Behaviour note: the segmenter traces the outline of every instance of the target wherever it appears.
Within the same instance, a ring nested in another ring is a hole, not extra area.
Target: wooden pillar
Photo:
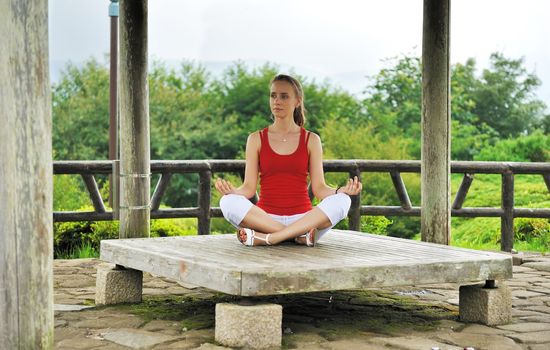
[[[450,200],[450,67],[449,63],[450,33],[450,0],[424,0],[423,15],[422,77],[422,141],[421,170],[421,196],[422,200],[421,221],[421,235],[423,241],[445,244],[450,244],[450,219],[451,215]]]
[[[120,5],[120,148],[120,238],[143,237],[148,237],[150,232],[150,155],[149,114],[147,68],[148,61],[147,56],[147,0],[121,0]]]
[[[0,31],[3,35],[0,44],[0,118],[2,122],[0,133],[0,349],[53,349],[54,316],[53,311],[53,246],[52,191],[51,103],[48,54],[48,1],[2,0],[0,4]]]

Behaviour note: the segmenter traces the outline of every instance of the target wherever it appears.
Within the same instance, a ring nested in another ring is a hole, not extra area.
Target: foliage
[[[52,86],[52,138],[55,160],[108,159],[108,140],[109,118],[108,110],[109,84],[108,70],[94,59],[89,59],[81,69],[69,63],[61,76],[60,82]]]
[[[119,237],[119,221],[82,221],[80,222],[70,222],[54,223],[54,254],[56,258],[63,257],[73,257],[78,255],[95,254],[99,251],[100,241],[107,239],[115,239]],[[157,219],[151,221],[150,237],[162,237],[192,235],[196,235],[197,231],[196,219]],[[83,207],[79,211],[91,211],[92,207]]]
[[[514,227],[515,239],[521,241],[529,241],[542,238],[545,238],[546,242],[550,242],[550,220],[548,219],[519,218],[514,221]]]
[[[362,216],[360,222],[360,231],[373,234],[383,235],[387,235],[387,230],[388,226],[392,224],[392,221],[387,218],[383,216]],[[334,228],[342,230],[349,230],[349,219],[345,218],[337,224]]]
[[[53,211],[65,211],[76,210],[86,205],[90,204],[90,200],[86,192],[86,190],[82,180],[78,176],[72,175],[55,175],[53,178]]]
[[[452,222],[452,244],[458,246],[469,248],[500,250],[500,218],[459,218],[453,217]],[[550,233],[548,233],[550,225],[547,219],[517,218],[514,221],[515,240],[514,249],[545,251],[549,250]],[[515,175],[515,189],[514,194],[516,207],[537,208],[545,208],[550,207],[550,196],[542,177],[530,175]],[[501,177],[497,175],[488,175],[478,174],[474,179],[465,201],[464,207],[501,207]],[[452,191],[454,196],[459,186],[462,176],[453,175],[452,180]]]
[[[243,157],[247,135],[271,123],[268,99],[269,82],[280,69],[275,65],[269,64],[251,69],[241,62],[236,62],[219,77],[211,76],[202,65],[184,61],[178,69],[169,69],[161,62],[154,62],[149,74],[151,153],[152,159],[234,159]],[[490,58],[491,66],[478,74],[475,59],[451,66],[452,160],[550,161],[550,117],[543,102],[535,98],[534,91],[541,84],[537,77],[525,69],[523,59],[512,59],[495,52]],[[304,86],[308,129],[321,135],[326,159],[420,159],[421,81],[421,63],[418,57],[406,55],[387,60],[387,66],[371,77],[365,89],[366,97],[361,99],[329,85],[297,76]],[[55,159],[69,160],[106,159],[108,146],[108,71],[106,65],[91,59],[81,67],[68,64],[60,81],[52,87],[53,113],[53,146]],[[109,238],[118,236],[118,226],[103,223],[56,223],[56,250],[65,252],[94,249],[102,237]],[[54,179],[54,210],[74,210],[90,203],[81,180],[75,176],[57,175]],[[399,203],[388,174],[362,174],[363,187],[362,204],[395,205]],[[174,207],[197,205],[198,176],[194,174],[175,174],[164,197],[164,204]],[[491,236],[499,229],[494,222],[475,219],[453,221],[453,228],[461,242],[470,239],[480,244],[495,244],[497,238]],[[500,177],[477,176],[464,206],[500,206]],[[412,237],[420,231],[419,219],[413,218],[378,218],[363,224],[365,230],[403,237]],[[548,207],[550,203],[544,184],[516,178],[516,204],[523,202],[528,206]],[[152,233],[158,235],[191,234],[196,231],[196,219],[179,223],[153,222]],[[418,174],[403,174],[412,203],[420,203],[420,182]],[[234,229],[222,219],[212,221],[212,232],[227,233]],[[344,174],[327,174],[328,184],[342,184],[348,176]],[[478,224],[485,229],[477,239],[466,222]],[[97,178],[103,199],[107,197],[108,187],[104,178]],[[241,183],[235,174],[220,174],[237,185]],[[460,180],[453,175],[453,187],[455,192]],[[212,203],[217,206],[217,192],[213,190]]]
[[[392,224],[388,228],[388,235],[394,237],[411,239],[420,233],[421,229],[420,218],[416,217],[392,217]]]
[[[504,57],[502,53],[493,53],[490,57],[490,69],[484,69],[480,78],[478,88],[474,96],[475,104],[473,112],[482,121],[498,132],[501,137],[517,136],[533,131],[539,123],[545,108],[544,102],[536,99],[534,91],[541,83],[534,73],[528,73],[523,65],[524,59],[511,59]]]
[[[546,105],[535,97],[535,90],[541,83],[533,73],[528,73],[523,66],[523,59],[510,59],[497,52],[490,56],[491,67],[482,71],[480,77],[476,76],[476,63],[474,59],[469,59],[463,64],[459,63],[451,67],[451,95],[452,135],[451,144],[452,159],[471,160],[487,145],[492,145],[500,138],[516,137],[523,134],[529,134],[539,129],[547,135],[550,115],[544,115]],[[371,78],[371,82],[366,89],[368,96],[363,102],[367,112],[366,121],[372,123],[377,133],[409,138],[411,142],[409,149],[411,156],[416,159],[420,159],[421,91],[421,63],[418,57],[405,56],[388,59],[388,66]]]
[[[516,138],[497,141],[494,145],[483,148],[474,158],[476,160],[504,161],[531,162],[546,162],[550,161],[550,135],[545,135],[539,130],[538,130],[530,135],[522,135]]]
[[[386,235],[388,226],[392,224],[392,221],[387,218],[383,216],[361,216],[361,231],[370,233],[375,234]]]
[[[92,246],[92,245],[88,243],[86,244],[81,244],[80,246],[74,247],[68,251],[63,252],[56,252],[56,259],[78,259],[95,258],[99,257],[99,253],[97,249]]]

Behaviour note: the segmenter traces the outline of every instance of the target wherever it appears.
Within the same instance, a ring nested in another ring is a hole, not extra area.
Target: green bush
[[[236,229],[228,222],[222,217],[223,218],[212,218],[211,221],[211,225],[210,230],[211,234],[221,234],[232,233],[236,232]]]
[[[79,222],[66,222],[54,224],[54,258],[69,257],[79,257],[79,251],[87,252],[95,252],[93,256],[97,256],[99,249],[101,240],[110,239],[115,239],[119,237],[119,221],[83,221]],[[193,218],[185,218],[183,219],[161,219],[151,220],[150,237],[162,237],[192,235],[197,235],[197,220]],[[87,211],[92,210],[92,207],[83,207],[79,211]]]
[[[421,229],[420,222],[420,218],[416,217],[392,217],[391,224],[387,227],[388,236],[402,238],[412,239],[415,235],[419,234]]]
[[[363,232],[375,234],[386,235],[388,226],[393,222],[387,218],[383,216],[362,216],[360,222],[361,228],[359,229]],[[338,223],[334,228],[344,230],[349,230],[349,220],[346,216],[346,218]]]
[[[86,205],[90,205],[91,203],[83,182],[80,176],[74,175],[55,175],[53,178],[53,207],[54,211],[67,211],[76,210]]]
[[[193,218],[184,218],[182,219],[161,219],[151,220],[151,230],[150,228],[151,237],[165,237],[180,236],[197,235],[197,219]]]
[[[387,218],[383,216],[361,216],[361,231],[374,234],[387,235],[388,233],[388,228],[393,222]]]
[[[485,147],[474,158],[475,160],[488,161],[506,161],[529,162],[545,162],[550,161],[550,137],[539,130],[529,135],[517,137],[519,138],[501,140],[497,142],[492,146]]]
[[[548,241],[550,238],[550,220],[546,219],[523,218],[519,218],[514,220],[514,232],[515,240],[520,241],[531,241],[543,238]]]

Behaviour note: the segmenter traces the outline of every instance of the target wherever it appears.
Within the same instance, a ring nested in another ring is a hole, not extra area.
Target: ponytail
[[[306,112],[304,102],[305,97],[303,92],[303,88],[298,80],[288,75],[283,74],[279,74],[272,79],[270,84],[272,84],[276,81],[284,81],[290,83],[293,87],[296,94],[300,99],[300,104],[294,110],[293,115],[294,121],[298,126],[303,127],[305,123],[306,119]]]

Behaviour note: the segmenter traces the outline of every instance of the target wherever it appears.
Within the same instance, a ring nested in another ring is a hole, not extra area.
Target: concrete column
[[[147,12],[148,4],[147,0],[121,0],[120,5],[120,159],[120,238],[148,237],[150,233],[150,151],[149,114],[147,69]]]
[[[282,339],[282,306],[275,304],[262,304],[240,305],[225,303],[216,304],[215,319],[215,340],[224,346],[253,349],[280,348]]]
[[[0,118],[2,122],[0,132],[0,349],[53,349],[54,324],[53,301],[53,253],[52,188],[51,101],[48,55],[48,1],[2,0],[0,4],[0,79]]]
[[[424,0],[422,63],[422,124],[421,189],[421,235],[423,241],[445,244],[449,244],[450,240],[451,197],[450,190],[450,72],[449,64],[450,30],[450,0]]]
[[[498,287],[488,284],[484,287],[479,285],[461,286],[459,290],[459,314],[461,322],[473,322],[480,323],[491,326],[507,324],[512,321],[512,297],[511,292],[505,283],[501,282]]]
[[[110,266],[104,265],[97,268],[96,286],[95,305],[108,305],[122,303],[138,303],[142,301],[143,272],[138,270],[128,269],[117,266]]]

